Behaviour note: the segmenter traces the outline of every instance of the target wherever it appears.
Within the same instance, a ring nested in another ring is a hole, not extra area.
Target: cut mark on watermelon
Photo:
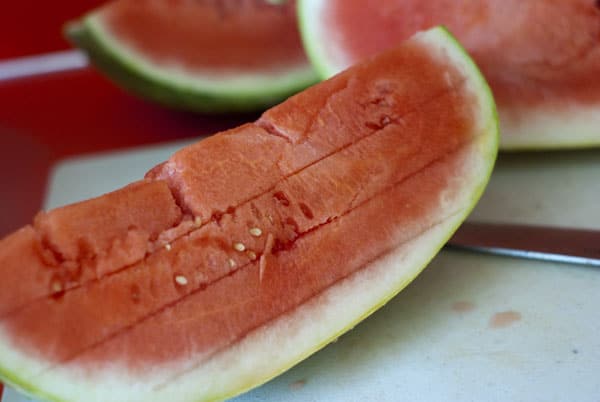
[[[229,207],[224,211],[214,211],[210,217],[203,222],[202,226],[196,227],[196,219],[190,216],[190,208],[177,190],[170,185],[172,196],[182,216],[173,226],[165,231],[172,230],[179,233],[171,239],[170,243],[204,229],[210,224],[220,225],[221,220],[226,216],[232,216],[238,208],[249,204],[267,194],[275,191],[280,183],[282,183],[338,153],[350,148],[371,137],[380,133],[384,127],[370,126],[371,131],[365,135],[343,145],[282,177],[280,181],[267,189],[244,200],[239,204]],[[100,276],[85,278],[81,283],[65,285],[65,281],[61,282],[62,290],[54,294],[56,298],[62,298],[65,294],[83,287],[90,286],[104,279],[123,273],[145,261],[152,255],[158,250],[165,248],[166,244],[159,238],[150,246],[155,252],[147,253],[140,259]],[[445,89],[433,95],[395,119],[400,124],[402,120],[420,111],[429,104],[439,99],[452,95],[460,90],[464,82],[464,77],[453,86]],[[44,247],[53,255],[57,262],[57,267],[66,262],[69,265],[74,264],[81,267],[82,261],[74,260],[66,260],[58,250],[54,249],[51,243],[42,235]],[[9,310],[0,315],[0,320],[4,320],[26,308],[29,304],[53,297],[50,291],[50,295],[38,297],[26,303]],[[307,128],[308,132],[317,122],[317,117],[314,117],[312,122]],[[276,241],[274,246],[275,250],[284,246]],[[272,131],[280,132],[274,125]],[[259,123],[267,126],[268,123]],[[333,97],[335,91],[328,99]],[[265,122],[261,118],[259,122]],[[291,141],[288,135],[287,140]],[[390,120],[389,124],[394,124]]]
[[[370,123],[367,127],[374,131],[353,141],[343,145],[296,170],[283,177],[280,182],[274,185],[262,193],[254,195],[235,206],[228,207],[233,211],[239,207],[255,200],[266,194],[274,191],[280,183],[285,181],[297,175],[332,156],[360,143],[362,141],[380,133],[386,126],[373,127]],[[457,92],[459,88],[453,88],[442,92],[433,96],[426,101],[401,116],[396,118],[393,123],[401,124],[403,119],[417,112],[428,104],[447,95]],[[278,137],[284,136],[289,141],[293,141],[288,136],[277,128],[271,125],[270,133]],[[214,220],[216,215],[220,217],[226,214],[231,214],[231,212],[217,212],[210,218]],[[289,201],[282,200],[285,203],[289,203]],[[314,122],[309,126],[311,127],[315,124]],[[275,197],[283,197],[280,194]],[[273,133],[280,133],[276,135]],[[461,84],[465,82],[463,80]]]
[[[268,133],[276,137],[284,139],[288,144],[293,145],[293,141],[292,140],[287,134],[282,131],[281,131],[274,125],[270,122],[259,119],[255,124],[260,127],[262,128]]]
[[[277,252],[287,253],[293,250],[295,243],[311,236],[321,229],[341,218],[349,215],[363,208],[367,208],[369,204],[375,202],[380,197],[396,188],[402,187],[407,181],[450,158],[475,141],[478,137],[474,136],[463,141],[459,144],[415,171],[410,173],[397,182],[393,183],[367,199],[336,216],[331,217],[325,222],[320,223],[301,233],[289,244],[285,244],[283,248],[279,249]],[[256,266],[257,262],[251,261],[225,275],[220,277],[193,290],[174,301],[145,316],[92,344],[53,364],[35,376],[42,375],[62,365],[67,364],[88,352],[101,346],[125,334],[137,326],[161,314],[227,278],[240,274],[245,268]],[[461,212],[464,209],[459,209],[450,212],[438,221],[415,233],[411,233],[408,237],[402,239],[402,243],[391,245],[389,249],[376,256],[375,260],[380,258],[394,248],[410,241]],[[221,350],[238,341],[254,330],[268,323],[270,320],[258,324],[225,345],[203,356],[201,364],[207,361]],[[205,312],[190,319],[190,321],[199,320],[206,316],[231,309],[242,304],[239,302],[235,305],[231,305],[218,310]],[[367,264],[365,264],[331,283],[329,287],[355,273]],[[318,294],[324,289],[318,289],[298,304],[302,304]],[[285,310],[284,314],[298,306],[294,305]],[[246,300],[242,302],[246,304],[251,300]],[[165,382],[162,386],[168,385]],[[261,257],[266,254],[261,253]]]
[[[271,127],[272,132],[282,135],[289,139],[291,144],[298,144],[303,142],[308,137],[310,132],[316,127],[319,122],[319,113],[314,113],[306,126],[304,131],[295,142],[291,135],[285,132],[279,127],[277,127],[265,119],[264,115],[258,120],[258,124],[263,124]],[[350,85],[350,80],[345,80],[341,85],[325,97],[322,100],[319,105],[318,110],[327,110],[330,103],[333,98],[348,89]],[[437,93],[431,98],[427,100],[418,106],[423,106],[438,97]],[[450,90],[447,89],[441,92],[444,94]],[[417,111],[418,107],[413,109],[413,113]]]

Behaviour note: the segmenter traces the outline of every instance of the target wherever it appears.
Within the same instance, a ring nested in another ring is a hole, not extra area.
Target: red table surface
[[[11,58],[57,50],[66,49],[69,45],[63,36],[62,31],[65,22],[78,18],[86,12],[105,2],[104,0],[66,0],[56,1],[20,0],[3,2],[0,17],[0,31],[2,39],[0,43],[0,59]]]

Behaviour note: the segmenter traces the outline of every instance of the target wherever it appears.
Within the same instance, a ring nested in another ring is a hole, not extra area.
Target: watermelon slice
[[[116,0],[90,13],[80,21],[69,25],[67,31],[69,37],[90,55],[96,66],[121,86],[140,96],[174,107],[206,112],[242,111],[263,109],[316,82],[317,77],[305,56],[297,26],[294,1],[278,4],[264,0],[199,1],[195,0]]]
[[[448,27],[472,55],[486,77],[494,93],[498,107],[502,135],[500,145],[502,149],[540,149],[600,146],[600,39],[600,8],[596,0],[551,1],[525,0],[496,0],[474,1],[439,0],[385,0],[367,3],[361,0],[299,0],[299,11],[303,38],[310,57],[322,77],[329,77],[360,59],[394,45],[417,31],[440,24]]]
[[[201,401],[230,397],[265,382],[315,352],[368,316],[402,289],[423,269],[472,209],[489,179],[497,150],[497,124],[492,94],[472,61],[446,29],[438,28],[420,34],[394,49],[381,54],[303,92],[264,113],[258,121],[216,135],[185,148],[148,172],[145,179],[104,196],[39,214],[32,224],[0,240],[0,378],[25,392],[52,401]]]

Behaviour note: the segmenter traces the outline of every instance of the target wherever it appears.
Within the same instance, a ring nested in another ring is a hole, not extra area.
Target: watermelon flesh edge
[[[95,66],[120,86],[139,96],[171,107],[202,112],[228,112],[261,110],[316,82],[318,77],[307,59],[301,46],[293,5],[263,5],[265,11],[252,13],[254,9],[246,4],[231,16],[228,23],[214,20],[215,5],[207,2],[191,2],[171,6],[169,2],[161,1],[148,2],[143,5],[136,1],[118,0],[90,13],[81,20],[67,25],[66,36],[89,55]],[[183,7],[184,20],[175,24],[184,28],[178,35],[151,38],[159,32],[153,28],[159,23],[168,24],[172,22],[169,15]],[[271,36],[286,39],[266,45],[264,36],[252,35],[252,18],[262,25],[273,25]],[[217,32],[221,26],[230,27],[226,32],[216,33],[211,37],[209,32],[194,33],[194,29],[209,29],[212,24]],[[153,40],[159,43],[155,46],[182,51],[164,54],[153,48]],[[210,36],[206,41],[194,40],[200,34]],[[230,44],[233,34],[239,38],[240,44]],[[209,57],[208,53],[214,53],[214,49],[220,49],[222,53]],[[174,7],[170,12],[162,12],[160,7]],[[138,30],[128,31],[127,26],[138,26]],[[240,24],[239,31],[228,32]],[[250,50],[258,51],[258,56],[250,54]],[[248,59],[246,65],[238,59]],[[232,58],[228,66],[227,57]]]
[[[600,85],[596,78],[600,72],[600,10],[594,0],[581,0],[548,4],[535,1],[497,1],[493,0],[469,3],[441,0],[425,2],[388,0],[367,5],[353,0],[345,1],[301,0],[298,4],[301,30],[308,55],[322,77],[328,77],[360,59],[390,46],[417,31],[438,24],[446,25],[458,38],[481,68],[495,95],[499,113],[501,131],[500,148],[504,150],[535,150],[591,147],[600,145]],[[544,24],[534,23],[543,20]]]
[[[230,397],[262,383],[310,355],[369,315],[410,282],[424,267],[474,206],[489,178],[497,150],[497,126],[493,101],[485,82],[460,45],[441,27],[421,34],[399,47],[302,93],[265,113],[258,122],[222,133],[183,150],[149,172],[145,180],[106,196],[39,215],[34,224],[0,242],[0,266],[8,277],[10,265],[15,266],[14,249],[40,241],[37,251],[50,266],[54,257],[61,279],[69,279],[54,290],[52,278],[45,277],[26,301],[17,296],[3,300],[0,327],[0,371],[7,382],[34,395],[53,400],[106,400],[120,394],[122,400],[210,400]],[[151,292],[149,268],[160,285]],[[204,258],[201,272],[187,263]],[[34,288],[39,269],[34,266],[30,279]],[[135,217],[118,208],[130,205]],[[80,270],[66,263],[78,259]],[[424,76],[420,79],[408,74],[417,71]],[[90,233],[90,237],[77,238],[77,233]],[[152,211],[158,199],[164,206]]]

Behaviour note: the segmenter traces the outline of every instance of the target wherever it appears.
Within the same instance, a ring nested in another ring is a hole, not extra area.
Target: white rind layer
[[[542,105],[526,107],[513,111],[506,108],[499,110],[500,126],[502,130],[502,136],[500,142],[500,147],[505,150],[532,150],[582,148],[600,146],[600,103],[592,104],[582,104],[573,103],[564,104],[559,107]]]
[[[231,397],[263,383],[286,370],[331,342],[382,306],[416,277],[445,243],[478,201],[489,179],[497,151],[498,131],[493,99],[486,83],[473,63],[451,35],[441,27],[420,34],[413,39],[420,42],[442,61],[463,72],[466,79],[460,88],[471,93],[476,101],[473,105],[476,127],[473,140],[458,151],[456,170],[445,189],[440,192],[435,225],[287,314],[250,333],[238,342],[199,365],[200,356],[156,367],[142,376],[134,374],[116,363],[104,365],[104,371],[87,374],[75,363],[46,370],[47,365],[12,348],[5,335],[0,332],[0,372],[8,383],[38,397],[60,401],[84,401],[89,402],[113,400],[126,401],[194,401],[217,400]]]
[[[330,77],[343,70],[353,63],[348,58],[346,53],[338,46],[326,46],[331,42],[326,39],[336,34],[318,16],[325,16],[325,11],[328,1],[324,0],[300,0],[298,3],[298,14],[300,22],[300,29],[305,49],[310,60],[317,71],[321,78],[325,79]]]

